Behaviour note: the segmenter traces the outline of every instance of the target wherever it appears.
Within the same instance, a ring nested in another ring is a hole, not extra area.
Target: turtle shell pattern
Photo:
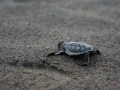
[[[65,44],[65,53],[69,55],[77,55],[87,53],[88,51],[92,51],[93,50],[93,46],[90,45],[85,43],[79,42],[69,42]]]

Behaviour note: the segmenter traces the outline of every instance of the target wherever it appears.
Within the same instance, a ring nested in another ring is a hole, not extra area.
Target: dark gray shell
[[[66,42],[62,43],[65,44],[63,46],[65,50],[65,53],[69,55],[77,55],[81,54],[86,53],[93,50],[93,46],[90,45],[85,43],[79,42]]]

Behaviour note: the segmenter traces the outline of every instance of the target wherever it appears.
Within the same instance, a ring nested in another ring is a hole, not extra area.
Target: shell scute
[[[80,52],[81,48],[78,46],[77,46],[75,51],[78,52]]]
[[[76,46],[75,45],[71,46],[71,47],[70,51],[74,52],[76,48]]]

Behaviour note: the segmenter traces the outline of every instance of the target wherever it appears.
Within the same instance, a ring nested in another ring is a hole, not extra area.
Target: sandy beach
[[[120,0],[0,0],[0,90],[120,90]],[[46,57],[50,52],[57,49],[57,44],[61,41],[78,41],[87,43],[93,45],[101,51],[101,55],[94,56],[90,58],[90,62],[88,66],[80,66],[76,64],[74,59],[68,56],[64,55]]]

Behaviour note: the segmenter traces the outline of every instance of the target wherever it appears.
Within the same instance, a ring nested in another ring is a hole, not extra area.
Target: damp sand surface
[[[120,90],[120,0],[0,0],[0,90]],[[65,55],[46,57],[46,55],[57,48],[57,43],[60,41],[79,41],[91,44],[97,48],[101,51],[101,55],[94,56],[90,58],[90,64],[87,66],[81,66],[77,65],[75,59]]]

